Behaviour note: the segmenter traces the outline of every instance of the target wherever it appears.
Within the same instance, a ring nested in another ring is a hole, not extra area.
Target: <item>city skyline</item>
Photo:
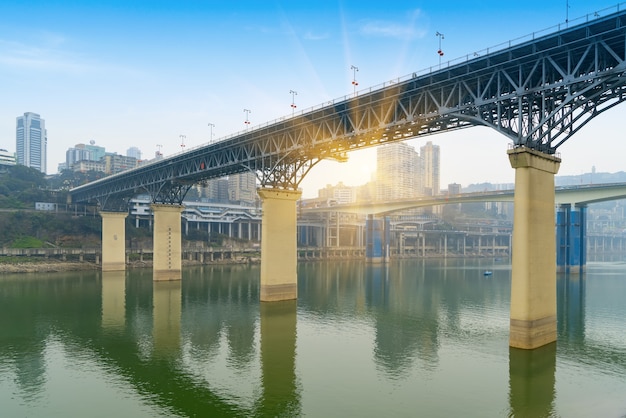
[[[476,5],[453,1],[444,3],[398,1],[384,8],[352,1],[326,3],[315,7],[285,2],[262,4],[247,2],[218,5],[195,2],[126,2],[108,1],[75,5],[63,1],[52,4],[40,1],[0,5],[2,16],[32,15],[32,19],[0,22],[0,76],[7,83],[0,109],[0,129],[1,147],[14,152],[15,116],[30,111],[44,116],[49,139],[48,173],[53,174],[70,146],[91,140],[122,155],[131,143],[149,157],[159,150],[167,156],[291,114],[406,75],[478,51],[564,22],[568,11],[570,20],[617,4],[610,1],[596,2],[593,7],[575,2],[545,2],[503,5],[489,0]],[[428,140],[441,147],[441,188],[450,183],[512,183],[515,177],[506,154],[510,141],[490,128],[476,127],[430,137],[411,139],[406,142],[419,150]],[[626,149],[620,138],[620,120],[626,109],[619,105],[589,123],[558,150],[563,160],[559,174],[572,175],[590,171],[592,166],[605,173],[624,170],[620,157]],[[321,162],[302,181],[303,196],[311,197],[327,184],[342,182],[350,187],[368,182],[375,168],[376,148],[349,153],[349,163]],[[489,21],[476,32],[476,22]],[[444,57],[437,54],[440,42]],[[600,138],[603,146],[595,146]]]

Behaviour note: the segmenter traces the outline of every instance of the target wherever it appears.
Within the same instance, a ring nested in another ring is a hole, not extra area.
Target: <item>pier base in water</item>
[[[265,302],[297,299],[297,216],[296,203],[301,195],[301,191],[294,191],[270,189],[259,189],[258,193],[261,198],[263,211],[262,218],[260,290],[260,300]]]

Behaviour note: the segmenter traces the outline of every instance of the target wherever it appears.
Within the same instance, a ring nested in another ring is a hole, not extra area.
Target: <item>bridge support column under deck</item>
[[[182,262],[181,225],[181,214],[183,210],[183,205],[155,204],[151,205],[154,216],[153,245],[153,281],[181,280],[182,275],[181,270]]]
[[[533,349],[556,341],[556,251],[554,207],[555,203],[554,184],[554,175],[559,171],[560,159],[553,156],[525,148],[515,148],[508,152],[511,165],[515,170],[514,216],[510,318],[510,334],[509,343],[512,348]]]
[[[389,235],[390,227],[389,218],[379,219],[374,219],[374,215],[368,215],[366,221],[366,229],[365,233],[366,237],[366,252],[365,254],[366,262],[375,264],[389,261]]]
[[[100,215],[102,219],[102,271],[124,271],[126,266],[125,247],[125,224],[126,212],[109,212],[101,211]]]
[[[586,216],[587,209],[586,205],[576,205],[575,209],[572,209],[570,204],[562,204],[557,211],[557,271],[578,274],[586,270]]]
[[[269,189],[259,189],[258,193],[262,201],[261,259],[260,286],[260,301],[267,302],[297,299],[297,212],[296,203],[301,195],[301,191]]]

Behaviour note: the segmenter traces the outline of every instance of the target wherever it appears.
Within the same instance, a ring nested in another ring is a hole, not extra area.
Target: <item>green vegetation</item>
[[[101,233],[101,222],[99,217],[87,216],[75,217],[67,213],[60,213],[16,211],[2,211],[0,215],[0,246],[12,248],[74,247],[79,248],[99,246]]]
[[[45,246],[43,241],[34,237],[28,236],[23,236],[14,240],[13,245],[12,243],[12,248],[42,248]]]
[[[51,201],[52,196],[48,189],[44,174],[36,170],[23,166],[17,165],[10,167],[0,175],[0,208],[9,208],[13,209],[26,208],[34,208],[34,201]]]
[[[40,171],[17,164],[0,173],[0,246],[12,248],[73,247],[91,247],[99,245],[101,230],[101,218],[94,216],[73,217],[71,213],[59,213],[43,211],[35,211],[35,202],[49,202],[65,207],[69,188],[92,179],[93,175],[67,171],[49,180]]]

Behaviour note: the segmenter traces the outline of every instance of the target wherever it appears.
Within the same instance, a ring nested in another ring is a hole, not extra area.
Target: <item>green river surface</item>
[[[558,342],[529,352],[508,347],[511,267],[508,260],[478,259],[394,260],[386,265],[369,265],[361,261],[303,262],[298,265],[298,301],[259,303],[259,265],[205,266],[184,268],[182,282],[153,282],[149,268],[118,273],[84,272],[28,274],[6,274],[0,277],[0,417],[9,417],[373,417],[626,417],[626,262],[590,262],[584,275],[557,275]]]

